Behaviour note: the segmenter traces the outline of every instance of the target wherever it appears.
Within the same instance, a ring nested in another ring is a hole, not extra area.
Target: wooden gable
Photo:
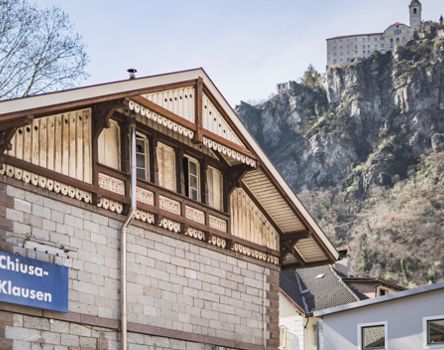
[[[148,184],[138,184],[137,195],[139,208],[137,219],[201,240],[206,240],[217,246],[269,262],[278,263],[277,256],[282,252],[281,263],[313,264],[333,261],[338,256],[331,244],[267,158],[203,70],[202,69],[137,79],[22,99],[18,103],[0,102],[0,131],[5,135],[11,135],[12,148],[7,152],[0,172],[18,178],[26,173],[43,182],[57,174],[59,186],[70,195],[121,214],[129,201],[125,182],[129,180],[124,159],[120,170],[120,156],[108,163],[100,161],[100,137],[106,138],[102,131],[110,126],[110,116],[117,113],[125,129],[118,138],[122,140],[122,152],[126,153],[124,146],[129,117],[135,117],[138,126],[156,132],[206,156],[213,161],[223,163],[226,169],[223,186],[229,198],[221,210],[210,210],[185,200],[179,195],[168,193]],[[170,193],[179,187],[180,178],[168,178]],[[168,161],[173,169],[181,165],[171,156]],[[23,126],[19,123],[28,123],[28,115],[35,117],[31,124]],[[47,168],[46,176],[37,175]],[[21,164],[26,171],[10,163]],[[157,160],[165,158],[157,153]],[[32,168],[18,161],[30,163]],[[66,156],[73,160],[66,162]],[[101,148],[106,149],[105,141]],[[10,127],[11,121],[17,121]]]

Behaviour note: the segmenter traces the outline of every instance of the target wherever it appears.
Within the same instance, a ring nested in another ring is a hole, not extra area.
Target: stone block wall
[[[223,345],[227,347],[250,348],[263,348],[264,338],[268,349],[276,349],[278,345],[278,301],[279,269],[227,252],[219,252],[203,243],[141,223],[137,223],[128,230],[128,308],[129,326],[132,349],[207,349],[209,344]],[[4,325],[5,342],[14,339],[14,349],[28,349],[28,341],[19,337],[27,332],[38,339],[45,339],[41,344],[54,344],[43,349],[116,349],[118,333],[120,274],[119,231],[123,218],[90,205],[22,185],[17,185],[11,179],[7,185],[0,180],[0,201],[6,205],[0,211],[0,239],[3,249],[32,258],[65,265],[70,268],[69,281],[69,317],[51,312],[53,319],[42,312],[42,318],[23,315],[15,312],[4,314],[8,324]],[[23,248],[23,241],[26,236],[39,241],[56,243],[70,250],[65,258]],[[88,317],[89,327],[82,325],[82,319]],[[56,330],[54,324],[64,327],[64,331]],[[83,329],[85,334],[76,334]]]
[[[18,350],[38,350],[42,349],[49,350],[118,350],[120,347],[117,333],[106,328],[94,326],[85,326],[70,322],[38,317],[17,314],[1,311],[0,314],[0,331],[2,336],[0,342],[0,349],[5,350],[11,349]],[[146,350],[150,349],[163,350],[211,350],[211,346],[199,343],[167,338],[133,333],[129,333],[128,338],[128,350]]]

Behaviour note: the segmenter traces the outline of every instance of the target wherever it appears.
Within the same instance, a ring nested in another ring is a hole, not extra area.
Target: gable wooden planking
[[[70,177],[89,183],[91,183],[92,176],[91,145],[91,114],[89,109],[87,109],[35,119],[31,124],[18,129],[11,140],[12,148],[7,154],[47,169],[58,172]]]

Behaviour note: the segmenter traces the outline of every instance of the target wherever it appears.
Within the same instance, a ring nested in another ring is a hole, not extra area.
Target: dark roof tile
[[[297,304],[308,313],[322,309],[354,302],[360,299],[342,282],[339,275],[333,269],[330,265],[318,266],[306,268],[289,268],[281,270],[280,287]]]

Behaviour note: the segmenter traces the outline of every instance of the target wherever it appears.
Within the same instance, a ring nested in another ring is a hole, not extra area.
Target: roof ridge
[[[306,313],[309,313],[308,307],[307,303],[305,299],[305,293],[303,293],[303,292],[299,275],[298,274],[296,269],[294,272],[299,289],[300,295],[301,293],[301,298],[303,302],[304,309]]]
[[[345,289],[349,291],[349,293],[357,300],[355,301],[359,301],[361,300],[352,290],[342,279],[342,276],[341,278],[335,269],[334,269],[332,264],[330,264],[328,265],[332,272],[337,278],[341,284],[345,287]]]

